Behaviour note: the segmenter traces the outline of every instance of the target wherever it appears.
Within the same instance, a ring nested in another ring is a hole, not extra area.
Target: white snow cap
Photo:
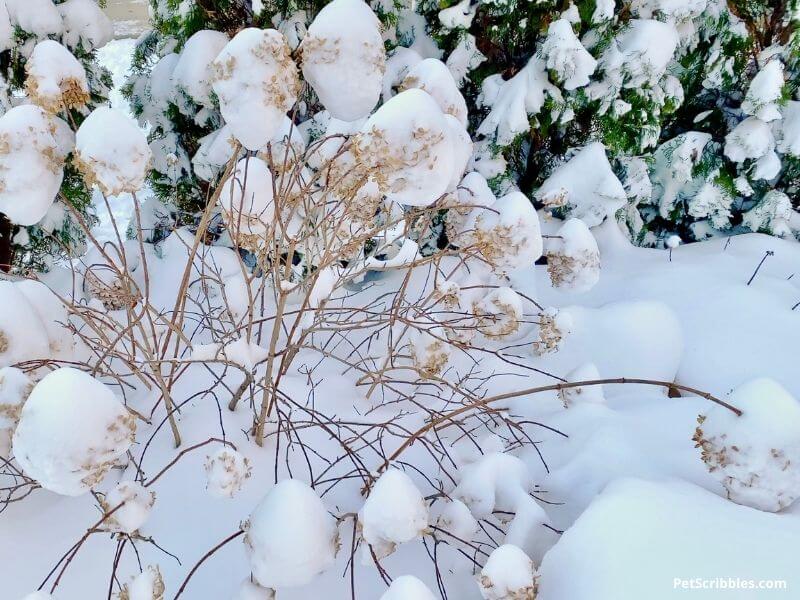
[[[428,525],[428,508],[422,495],[411,479],[404,472],[394,468],[388,468],[375,483],[359,514],[359,521],[361,525],[363,538],[379,559],[389,555],[394,552],[396,545],[410,541],[421,536]]]
[[[62,31],[62,20],[59,12],[52,0],[4,0],[12,24],[40,39],[50,36],[58,36]]]
[[[605,399],[601,385],[592,385],[567,388],[561,390],[560,395],[566,407],[580,403],[584,403],[605,404]],[[566,377],[566,381],[570,383],[602,379],[595,363],[588,362],[578,367],[569,372]]]
[[[364,124],[359,142],[364,159],[370,167],[377,169],[382,173],[379,182],[389,201],[394,201],[407,206],[428,206],[434,203],[448,188],[458,167],[451,126],[436,102],[428,93],[418,89],[410,89],[400,93],[381,106]]]
[[[597,62],[581,43],[575,34],[569,21],[564,18],[554,21],[549,25],[547,37],[542,47],[542,53],[546,60],[547,68],[556,72],[565,89],[572,90],[587,85],[597,66]]]
[[[46,309],[54,307],[49,303],[35,306],[23,290],[22,282],[0,281],[0,304],[6,308],[0,312],[0,367],[8,366],[25,361],[61,357],[56,351],[62,336],[49,336],[52,330],[54,334],[57,327],[62,327],[54,321],[66,322],[65,310],[63,305],[54,313],[48,314]],[[34,286],[45,286],[34,282]],[[68,340],[68,334],[63,340]],[[66,351],[68,344],[64,343]]]
[[[57,600],[56,597],[42,590],[38,590],[31,593],[22,598],[21,600]]]
[[[205,465],[207,480],[207,488],[210,494],[217,497],[227,497],[232,498],[242,487],[251,474],[252,469],[247,458],[234,449],[225,446],[219,449],[207,458]]]
[[[261,235],[272,225],[274,213],[273,190],[273,182],[272,175],[266,162],[258,158],[248,157],[239,160],[235,170],[222,185],[222,190],[219,196],[219,203],[223,210],[223,215],[228,226],[233,232],[249,235]]]
[[[756,75],[751,82],[744,100],[741,106],[742,110],[745,114],[752,115],[766,122],[780,119],[781,115],[779,103],[784,85],[784,71],[783,64],[776,58],[769,61]]]
[[[275,590],[263,587],[251,581],[249,577],[240,583],[241,584],[233,600],[275,600]]]
[[[21,370],[14,367],[2,367],[0,371],[0,429],[14,428],[18,422],[22,407],[33,387],[33,381]]]
[[[542,255],[543,243],[538,216],[529,199],[519,191],[513,191],[500,198],[477,217],[475,225],[478,238],[480,252],[487,261],[498,269],[510,271],[531,266]]]
[[[261,585],[268,588],[294,587],[304,585],[333,564],[338,546],[338,535],[335,518],[330,515],[317,495],[307,484],[295,479],[285,479],[276,484],[251,514],[247,528],[245,542],[254,578]]]
[[[131,581],[123,586],[123,597],[129,600],[163,600],[165,592],[165,587],[162,575],[158,566],[148,565],[142,572],[134,576]]]
[[[23,105],[10,109],[0,119],[0,209],[13,223],[24,226],[34,225],[44,217],[58,194],[63,177],[63,166],[66,153],[59,139],[57,121],[35,105]]]
[[[380,598],[380,600],[436,600],[436,598],[429,588],[424,583],[414,576],[408,575],[404,575],[394,579],[389,587]]]
[[[724,153],[732,162],[741,163],[748,159],[759,159],[771,152],[775,148],[775,143],[771,128],[766,122],[756,117],[748,117],[737,125],[731,132],[727,134],[725,140]]]
[[[532,560],[517,546],[510,544],[503,544],[492,552],[482,570],[478,580],[482,597],[486,600],[502,600],[533,599],[536,595],[536,582],[537,576]]]
[[[25,85],[26,91],[32,102],[50,113],[57,113],[69,108],[79,108],[84,106],[89,99],[89,90],[85,70],[81,64],[69,50],[54,40],[44,40],[36,45],[25,65],[26,77]]]
[[[104,499],[103,507],[106,512],[114,511],[112,515],[105,521],[104,526],[111,531],[132,534],[138,530],[146,522],[155,503],[155,493],[148,490],[139,482],[131,481],[122,481],[106,495]]]
[[[41,331],[45,334],[47,342],[48,356],[55,358],[71,358],[75,343],[72,333],[68,327],[69,321],[67,308],[64,304],[44,283],[33,280],[21,280],[13,283],[16,290],[21,293],[41,323]],[[30,332],[26,332],[26,336],[30,336]]]
[[[782,125],[779,130],[777,147],[781,152],[790,154],[800,158],[800,101],[788,101],[783,108],[783,118]]]
[[[333,0],[322,8],[310,26],[301,46],[303,75],[316,93],[322,103],[332,116],[343,121],[355,121],[368,115],[380,97],[385,66],[385,56],[383,42],[380,31],[380,22],[369,6],[361,0]]]
[[[479,524],[466,505],[461,500],[455,499],[446,504],[437,520],[437,526],[447,531],[457,537],[465,540],[469,540],[479,528]]]
[[[739,417],[725,407],[716,404],[698,419],[699,424],[694,438],[701,450],[703,459],[712,475],[724,485],[730,499],[737,503],[772,512],[776,512],[791,505],[800,495],[800,403],[790,393],[774,380],[762,377],[738,386],[726,400],[744,413]]]
[[[441,327],[436,326],[426,329],[422,329],[415,331],[411,344],[411,349],[414,365],[421,373],[424,378],[433,378],[441,373],[447,365],[452,351],[451,346],[447,342],[446,331]]]
[[[79,45],[88,52],[104,46],[113,39],[114,33],[112,22],[95,0],[67,0],[57,6],[63,20],[63,31],[62,42],[68,47],[75,50]]]
[[[14,36],[14,29],[10,20],[8,11],[5,7],[5,0],[0,1],[0,52],[12,49],[15,43]]]
[[[448,67],[440,60],[433,58],[427,58],[414,65],[408,72],[401,84],[401,89],[408,89],[415,88],[423,90],[430,94],[439,105],[442,111],[455,117],[462,126],[466,126],[468,117],[466,103]]]
[[[187,41],[175,65],[172,75],[172,80],[176,88],[184,92],[194,103],[206,107],[212,107],[211,91],[212,71],[211,64],[228,42],[228,36],[221,32],[209,30],[201,30],[192,35]]]
[[[548,239],[546,254],[548,258],[547,269],[554,287],[571,290],[580,293],[588,291],[600,280],[600,255],[596,240],[590,230],[582,220],[573,218],[568,220],[557,230],[556,237]]]
[[[96,183],[106,195],[116,195],[124,192],[135,193],[143,186],[152,156],[145,134],[138,128],[135,122],[120,111],[106,107],[98,107],[81,124],[76,136],[76,156],[81,169],[90,181]]]
[[[75,496],[85,493],[102,480],[105,474],[128,449],[134,440],[135,421],[108,386],[85,373],[72,368],[64,367],[49,373],[36,385],[23,408],[19,424],[13,438],[13,449],[15,457],[24,471],[46,489],[64,495]]]
[[[492,290],[475,306],[474,311],[478,317],[477,326],[480,332],[489,339],[503,339],[519,331],[523,316],[523,307],[522,298],[511,287],[501,286]]]
[[[241,30],[222,50],[212,64],[212,87],[219,100],[221,113],[232,134],[249,150],[255,151],[264,146],[278,131],[287,112],[295,104],[300,88],[297,67],[291,57],[291,52],[283,35],[275,29],[264,30],[252,27]]]
[[[604,145],[599,142],[592,142],[584,147],[568,161],[557,168],[543,183],[535,195],[536,199],[550,207],[568,207],[572,216],[581,219],[589,228],[599,225],[607,216],[611,216],[626,203],[627,197],[623,186],[614,173],[607,158]]]

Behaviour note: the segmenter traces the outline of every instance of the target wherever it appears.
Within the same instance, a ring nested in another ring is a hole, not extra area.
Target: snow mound
[[[571,216],[581,219],[588,227],[593,227],[601,223],[606,217],[611,216],[627,202],[627,197],[623,186],[612,170],[606,155],[605,147],[599,142],[594,142],[587,145],[564,164],[558,167],[543,183],[534,196],[549,208],[562,207],[568,209]]]
[[[98,107],[81,124],[76,136],[76,159],[88,182],[97,184],[105,195],[117,195],[124,192],[134,193],[142,189],[152,157],[145,134],[137,127],[136,123],[120,111],[106,107]]]
[[[0,176],[2,180],[0,187],[0,209],[13,223],[24,226],[34,225],[44,217],[56,198],[63,178],[63,165],[67,153],[58,137],[57,123],[40,108],[32,105],[24,105],[13,108],[0,117]]]
[[[212,64],[212,87],[219,100],[221,113],[232,134],[249,150],[254,151],[264,146],[277,132],[286,114],[295,103],[301,87],[296,66],[291,57],[291,52],[283,35],[274,29],[244,28],[222,50]]]
[[[365,123],[358,142],[359,152],[374,175],[387,199],[408,206],[430,206],[449,188],[457,167],[451,127],[435,100],[427,93],[418,89],[410,89],[400,93],[381,106]]]
[[[26,473],[46,489],[64,495],[75,496],[85,493],[101,481],[106,473],[128,449],[133,441],[135,426],[134,419],[107,386],[84,372],[72,368],[64,367],[50,373],[37,383],[22,410],[21,417],[13,438],[14,456]]]
[[[328,513],[319,497],[307,484],[295,479],[285,479],[276,484],[252,513],[246,528],[245,543],[254,577],[259,584],[267,588],[294,587],[304,585],[333,564],[338,546],[338,535],[335,519]]]
[[[217,31],[207,30],[202,30],[193,34],[187,41],[174,67],[172,74],[172,81],[176,88],[188,96],[194,103],[204,107],[212,107],[213,103],[211,95],[212,91],[212,63],[229,41],[226,34]]]
[[[379,20],[368,5],[360,0],[334,0],[323,7],[312,22],[300,47],[302,52],[302,70],[306,80],[314,90],[322,103],[333,117],[345,121],[354,121],[367,116],[377,103],[381,93],[385,66],[385,55]]]
[[[531,266],[542,256],[543,244],[538,216],[529,199],[522,192],[514,191],[500,198],[477,217],[475,224],[475,240],[479,251],[486,261],[501,271],[511,271]]]
[[[450,71],[444,63],[437,59],[427,58],[411,67],[401,84],[401,89],[408,89],[415,88],[420,89],[430,94],[439,105],[442,111],[455,117],[463,127],[467,126],[467,105]]]
[[[582,403],[604,404],[605,400],[602,385],[590,385],[588,386],[580,386],[562,389],[560,395],[566,407]],[[565,378],[568,383],[573,383],[587,381],[597,380],[601,379],[600,373],[594,363],[589,362],[578,367],[569,372]]]
[[[486,600],[531,600],[536,597],[536,573],[532,560],[517,546],[510,544],[505,544],[493,550],[482,570],[478,580],[482,597]]]
[[[688,589],[689,580],[696,578],[715,580],[785,580],[790,591],[800,586],[800,574],[795,567],[793,550],[800,535],[800,523],[795,516],[768,514],[734,504],[696,486],[675,480],[649,482],[633,479],[623,479],[612,483],[602,492],[545,556],[540,568],[538,600],[638,600],[642,599],[667,600],[683,595],[710,598],[736,597],[745,600],[761,600],[771,594],[755,589]],[[587,560],[587,548],[604,548]],[[675,579],[682,580],[687,587],[676,589]],[[702,532],[703,543],[697,543],[698,532]],[[653,540],[658,540],[658,549],[654,551]],[[779,597],[783,589],[774,593]]]
[[[372,549],[378,560],[393,553],[398,545],[420,537],[428,526],[428,508],[422,495],[411,479],[404,472],[391,467],[376,481],[359,514],[359,520],[364,540]]]
[[[251,475],[252,469],[247,458],[232,448],[223,447],[208,457],[205,466],[207,478],[207,489],[212,496],[232,498],[243,486],[245,482]]]
[[[546,255],[548,260],[547,269],[554,288],[568,289],[578,293],[586,292],[596,285],[600,278],[600,253],[595,239],[590,230],[582,220],[574,218],[567,220],[558,230],[554,237],[548,240]]]
[[[103,509],[107,512],[115,511],[104,523],[105,528],[113,532],[122,532],[128,534],[133,534],[146,522],[155,503],[155,493],[148,490],[138,482],[132,481],[122,481],[105,496],[103,503]]]
[[[234,236],[241,235],[262,235],[272,226],[275,207],[273,200],[273,179],[267,163],[258,158],[250,157],[239,160],[234,171],[224,183],[218,200],[221,207],[224,220]]]
[[[90,100],[89,89],[84,68],[68,49],[53,40],[44,40],[36,45],[25,65],[26,76],[25,89],[32,102],[50,113],[58,113],[66,109],[81,108]]]
[[[437,526],[447,531],[455,537],[467,540],[471,539],[480,526],[466,505],[460,500],[456,500],[449,501],[437,519]]]
[[[434,600],[436,598],[427,586],[416,577],[409,575],[404,575],[394,579],[388,590],[380,597],[380,600]]]
[[[737,387],[726,400],[744,413],[740,417],[724,407],[716,404],[705,414],[698,418],[699,425],[693,438],[701,449],[703,459],[712,475],[723,484],[732,501],[766,511],[776,512],[790,506],[800,495],[800,403],[779,384],[771,379],[763,378],[750,381]]]
[[[68,47],[73,50],[79,47],[86,51],[91,51],[103,47],[114,38],[113,25],[111,21],[95,0],[67,0],[57,6],[63,21],[63,31],[62,42]]]

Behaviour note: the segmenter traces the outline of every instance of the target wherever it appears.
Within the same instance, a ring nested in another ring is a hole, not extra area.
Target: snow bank
[[[385,66],[385,55],[379,20],[367,4],[360,0],[334,0],[323,7],[312,22],[301,45],[303,75],[314,90],[322,103],[333,117],[345,121],[355,121],[368,115],[380,97]]]
[[[296,66],[291,57],[291,52],[282,34],[273,29],[244,28],[222,50],[212,64],[212,87],[219,100],[221,113],[232,134],[249,150],[255,151],[264,146],[277,132],[286,114],[295,103],[301,87]]]
[[[63,495],[76,496],[85,493],[101,481],[106,473],[127,450],[133,441],[135,426],[134,420],[107,386],[84,372],[65,367],[49,373],[35,386],[23,408],[19,424],[13,438],[13,449],[15,457],[24,471],[46,489]]]
[[[246,530],[245,543],[254,577],[260,585],[269,588],[294,587],[304,585],[333,564],[338,546],[338,534],[335,520],[327,511],[321,500],[307,484],[295,479],[285,479],[276,484],[251,514]]]
[[[107,107],[98,107],[86,118],[78,130],[76,137],[76,160],[89,183],[96,183],[104,194],[111,196],[125,192],[134,193],[140,190],[144,183],[152,157],[145,135],[135,122],[121,112]]]
[[[31,55],[25,64],[26,77],[25,86],[28,95],[32,102],[50,113],[58,113],[66,109],[83,107],[90,100],[89,89],[84,68],[71,52],[54,40],[44,40],[36,45]]]

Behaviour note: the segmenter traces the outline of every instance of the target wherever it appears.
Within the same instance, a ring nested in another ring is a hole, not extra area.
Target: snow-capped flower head
[[[588,227],[593,227],[601,223],[606,217],[613,216],[616,211],[627,203],[627,198],[624,187],[614,173],[608,160],[604,145],[599,142],[593,142],[588,144],[565,163],[556,168],[536,192],[535,197],[549,208],[563,208],[569,211],[570,216],[581,219]]]
[[[85,493],[101,481],[106,473],[129,448],[134,438],[135,424],[134,419],[116,397],[109,387],[85,373],[72,368],[62,367],[50,373],[37,383],[24,406],[13,439],[13,449],[15,457],[26,474],[34,479],[44,488],[63,495],[75,496]]]
[[[510,544],[505,544],[495,549],[490,555],[478,578],[481,594],[484,600],[533,600],[537,593],[537,574],[532,560],[517,546]]]
[[[395,468],[389,468],[379,478],[373,486],[359,514],[359,521],[363,538],[378,559],[388,556],[394,552],[398,544],[406,543],[423,535],[428,526],[428,509],[422,494],[410,478],[402,471]]]
[[[41,282],[25,281],[13,282],[0,280],[0,304],[5,307],[0,313],[0,367],[6,366],[30,360],[53,358],[67,358],[75,345],[72,335],[66,327],[67,315],[65,306]]]
[[[317,495],[307,484],[295,479],[285,479],[275,485],[252,513],[246,527],[245,544],[254,578],[261,585],[268,588],[294,587],[304,585],[333,564],[338,547],[338,535],[335,518],[330,515]]]
[[[588,291],[600,280],[600,253],[595,239],[590,230],[582,220],[573,218],[566,221],[559,229],[554,238],[548,239],[546,254],[548,262],[547,268],[553,287],[567,289],[580,293]]]
[[[468,540],[475,534],[479,527],[478,522],[472,514],[469,509],[461,500],[455,499],[447,503],[437,519],[437,526],[447,531],[455,537]]]
[[[101,248],[93,246],[81,260],[83,269],[83,290],[89,298],[99,300],[106,310],[120,310],[133,307],[139,302],[144,284],[141,280],[140,258],[138,250],[133,242],[125,245],[124,254],[126,258],[124,262],[118,246],[110,243]]]
[[[503,286],[492,290],[479,302],[473,306],[473,311],[477,317],[477,327],[484,336],[491,339],[504,339],[514,334],[519,330],[523,317],[523,305],[521,296],[509,287]]]
[[[50,0],[5,0],[5,5],[12,25],[38,39],[44,39],[51,36],[56,37],[62,33],[62,20],[56,5]]]
[[[756,75],[751,82],[741,107],[742,111],[746,114],[754,116],[766,122],[781,119],[780,102],[784,84],[784,70],[782,62],[776,58],[767,63]]]
[[[251,475],[252,469],[247,458],[232,448],[226,446],[221,448],[208,457],[205,466],[207,478],[207,490],[214,496],[232,498],[243,486],[245,482]]]
[[[248,577],[240,585],[235,596],[232,600],[275,600],[275,590],[270,588],[263,587],[254,582]]]
[[[121,592],[120,590],[119,600],[163,600],[166,591],[162,575],[158,566],[148,565],[142,572],[132,577],[131,581],[123,585]]]
[[[57,5],[63,21],[63,32],[62,43],[73,50],[79,46],[88,52],[104,46],[113,39],[114,31],[112,22],[95,0],[67,0]]]
[[[210,30],[202,30],[193,34],[186,42],[174,67],[172,74],[172,81],[176,88],[196,104],[205,107],[213,107],[212,92],[212,63],[229,41],[228,36],[222,32]]]
[[[0,429],[14,428],[19,420],[22,407],[33,389],[33,381],[21,370],[14,367],[2,367],[0,371]]]
[[[0,118],[0,212],[5,214],[13,223],[24,226],[34,225],[42,219],[55,200],[62,181],[64,160],[69,151],[69,136],[65,136],[58,119],[51,117],[40,108],[33,105],[23,105],[11,109]]]
[[[565,336],[571,332],[573,325],[573,321],[571,315],[565,310],[560,310],[551,307],[544,310],[539,316],[538,339],[532,343],[535,354],[542,355],[557,351],[561,345]]]
[[[37,44],[25,65],[26,77],[25,84],[26,92],[33,103],[50,113],[57,113],[67,109],[78,109],[84,107],[90,98],[85,69],[69,50],[54,40],[44,40]]]
[[[418,89],[410,89],[400,93],[381,106],[366,122],[358,137],[354,151],[388,200],[407,206],[430,206],[448,190],[458,168],[458,157],[462,154],[454,145],[457,141],[455,130],[435,101],[428,93]]]
[[[133,534],[147,521],[155,502],[156,497],[154,492],[148,490],[138,482],[132,481],[122,481],[105,496],[102,505],[105,512],[113,512],[103,524],[104,528],[114,532],[122,532],[128,534]]]
[[[324,106],[333,117],[346,121],[354,121],[367,116],[377,103],[380,96],[385,66],[385,55],[379,20],[368,5],[361,0],[334,0],[323,7],[309,27],[308,32],[301,44],[303,76],[314,90]]]
[[[466,126],[468,116],[466,103],[450,71],[444,63],[434,58],[427,58],[414,65],[400,84],[401,90],[415,88],[423,90],[432,96],[444,113],[449,114],[456,118],[462,126]]]
[[[702,458],[712,476],[723,484],[731,501],[774,513],[790,506],[800,495],[800,402],[773,379],[763,378],[747,382],[734,389],[726,401],[744,412],[740,417],[728,409],[716,404],[697,419],[699,424],[693,438],[701,452]]]
[[[482,257],[497,270],[510,271],[531,266],[542,256],[543,244],[538,216],[529,199],[519,191],[513,191],[500,198],[488,209],[482,212],[477,218],[475,224],[475,244]]]
[[[134,121],[120,111],[106,107],[98,107],[86,118],[78,130],[76,137],[76,160],[88,183],[96,183],[105,195],[115,195],[126,192],[135,193],[142,188],[151,162],[152,156],[145,134],[139,129]]]
[[[262,235],[272,226],[275,210],[273,192],[273,178],[268,166],[263,160],[255,157],[248,157],[239,160],[233,173],[221,184],[222,190],[219,196],[219,202],[224,219],[233,237]]]
[[[437,377],[445,368],[450,358],[451,348],[447,341],[446,332],[443,327],[432,327],[428,329],[416,331],[411,344],[411,349],[414,365],[422,377],[428,379]]]
[[[547,37],[542,47],[542,53],[546,60],[547,68],[554,71],[563,83],[564,89],[571,90],[587,85],[597,66],[597,62],[581,43],[575,34],[569,21],[564,18],[551,22],[548,29]]]
[[[212,87],[219,100],[221,113],[232,133],[245,148],[254,152],[263,147],[277,132],[286,114],[296,102],[300,87],[297,67],[291,57],[291,52],[283,35],[274,29],[265,30],[251,27],[242,30],[223,48],[212,64]]]
[[[436,597],[426,585],[416,577],[409,575],[404,575],[395,578],[389,587],[380,598],[380,600],[435,600]]]
[[[581,403],[605,404],[605,399],[601,385],[592,385],[590,386],[583,386],[564,388],[559,394],[566,408],[567,407]],[[589,362],[577,367],[568,373],[565,378],[567,383],[575,383],[579,382],[597,380],[601,378],[598,369],[594,363]]]

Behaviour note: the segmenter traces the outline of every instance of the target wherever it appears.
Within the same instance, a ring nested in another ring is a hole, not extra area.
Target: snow
[[[106,385],[83,372],[69,367],[62,367],[47,375],[37,383],[24,406],[13,439],[14,456],[26,473],[47,490],[72,497],[83,494],[102,481],[106,473],[128,449],[133,441],[135,427],[133,419]]]
[[[535,198],[546,205],[553,207],[564,207],[568,209],[570,216],[581,219],[588,227],[593,227],[601,223],[606,217],[611,216],[627,202],[626,193],[621,183],[612,170],[605,152],[605,147],[599,142],[593,142],[581,149],[564,164],[556,168],[536,192]]]
[[[5,5],[5,0],[0,6],[0,51],[4,51],[13,48],[14,42],[14,33],[12,24],[10,20],[9,13]]]
[[[251,235],[262,235],[272,224],[275,207],[273,201],[273,178],[268,166],[264,161],[258,158],[243,158],[238,161],[236,168],[227,180],[221,184],[222,188],[218,201],[223,211],[223,215],[236,234]]]
[[[57,340],[51,340],[48,334],[52,318],[52,327],[58,327],[55,321],[63,317],[63,309],[53,314],[46,314],[44,319],[38,306],[34,306],[24,292],[20,283],[8,281],[0,281],[0,300],[7,310],[0,311],[0,367],[9,366],[27,361],[54,357]]]
[[[604,404],[605,400],[602,385],[587,385],[568,388],[561,390],[560,395],[566,407],[584,402],[598,404]],[[600,372],[594,363],[589,362],[577,367],[568,373],[565,378],[568,383],[577,383],[602,379],[601,378]]]
[[[469,29],[474,18],[477,6],[471,4],[470,0],[461,0],[461,1],[445,9],[439,11],[438,17],[441,24],[448,29],[456,29],[458,28]]]
[[[537,214],[527,197],[520,192],[515,191],[503,196],[477,216],[475,224],[476,232],[479,242],[479,251],[485,260],[499,270],[511,271],[528,267],[541,257],[543,250],[543,243]]]
[[[796,156],[800,156],[800,101],[795,101],[789,100],[783,108],[783,119],[778,137],[778,149],[782,152]]]
[[[243,486],[245,482],[251,475],[252,470],[246,457],[235,450],[226,446],[219,449],[207,458],[205,465],[207,477],[207,489],[212,496],[232,498]]]
[[[416,577],[408,575],[404,575],[394,579],[389,588],[380,598],[380,600],[435,600],[435,597],[428,587]]]
[[[395,552],[397,545],[409,542],[421,536],[429,524],[428,510],[422,495],[409,476],[399,469],[389,467],[375,482],[359,514],[359,520],[364,541],[370,546],[365,553],[365,563],[371,562],[370,550],[379,560]]]
[[[146,522],[155,503],[155,493],[148,490],[138,482],[132,481],[123,481],[111,490],[104,498],[104,509],[108,512],[114,511],[103,525],[111,531],[132,534],[139,530]]]
[[[0,118],[0,173],[4,182],[0,189],[0,210],[14,223],[25,226],[34,225],[43,218],[55,199],[63,178],[63,163],[66,153],[56,134],[55,122],[40,108],[32,105],[23,105],[11,109]]]
[[[291,58],[291,52],[282,34],[275,30],[263,30],[255,28],[246,28],[238,32],[222,50],[212,64],[212,87],[219,100],[221,114],[234,137],[248,150],[257,150],[264,146],[277,132],[283,118],[295,103],[300,89],[296,66]]]
[[[486,600],[514,600],[518,598],[536,598],[536,572],[532,561],[520,548],[511,544],[505,544],[493,550],[482,570],[479,579],[482,597]]]
[[[71,49],[75,49],[80,46],[83,50],[90,51],[103,47],[114,38],[113,24],[100,7],[95,0],[67,0],[57,5],[63,21],[63,31],[62,42]]]
[[[479,525],[477,521],[468,508],[462,501],[457,499],[448,502],[437,519],[436,523],[437,527],[444,529],[457,538],[465,539],[469,539],[477,532]]]
[[[697,579],[696,586],[711,585],[715,579],[746,581],[773,580],[785,581],[789,591],[800,585],[797,572],[792,563],[792,549],[800,531],[798,520],[788,515],[772,515],[731,503],[694,485],[674,480],[644,481],[637,479],[621,479],[606,488],[546,556],[540,568],[539,600],[632,600],[644,597],[656,600],[667,600],[683,594],[706,598],[734,597],[749,600],[763,599],[768,593],[763,590],[742,588],[723,589],[698,587],[690,590],[688,580]],[[587,560],[586,553],[588,548],[604,548]],[[686,581],[686,587],[676,588],[675,579]],[[702,532],[703,544],[697,541],[698,532]],[[775,590],[775,596],[786,595],[782,590]]]
[[[779,103],[781,98],[784,79],[783,64],[777,59],[772,59],[756,75],[751,82],[744,100],[741,106],[742,111],[746,114],[755,116],[763,121],[768,122],[781,118]]]
[[[523,319],[523,300],[511,287],[503,286],[492,290],[476,305],[474,311],[478,317],[477,326],[480,333],[490,339],[503,339],[511,336],[517,332]]]
[[[467,125],[467,105],[448,67],[438,59],[427,58],[412,66],[401,84],[401,89],[409,89],[413,88],[420,89],[431,95],[443,112],[456,118],[463,127]]]
[[[574,218],[570,218],[556,232],[556,237],[548,240],[546,253],[548,261],[548,272],[555,287],[568,288],[577,292],[585,292],[589,290],[598,282],[601,275],[600,253],[595,239],[590,230],[582,220]]]
[[[345,121],[354,121],[367,116],[377,103],[381,93],[385,64],[385,55],[380,30],[380,22],[368,5],[361,0],[333,0],[322,8],[312,22],[300,47],[302,54],[302,69],[305,80],[310,84],[324,106],[333,117]]]
[[[274,590],[262,587],[246,578],[242,583],[236,595],[232,600],[275,600],[275,594]]]
[[[36,45],[25,65],[26,77],[25,88],[31,101],[48,112],[57,113],[69,108],[82,108],[89,99],[89,89],[84,68],[68,49],[53,40],[44,40]]]
[[[775,145],[774,139],[770,126],[762,120],[756,117],[748,117],[737,125],[725,138],[724,154],[733,162],[741,163],[748,159],[759,159],[771,152]]]
[[[125,192],[132,193],[138,192],[144,184],[152,156],[146,137],[133,120],[118,110],[106,107],[99,107],[90,114],[81,125],[76,135],[76,154],[81,169],[89,181],[97,184],[104,194],[111,196]],[[113,136],[107,134],[111,131],[115,132]]]
[[[63,25],[61,16],[57,8],[51,0],[4,0],[12,24],[40,39],[61,34]]]
[[[587,85],[597,66],[597,62],[583,46],[573,31],[571,23],[565,19],[561,18],[551,23],[548,29],[547,37],[542,48],[542,52],[546,59],[547,68],[556,72],[557,76],[563,83],[564,89],[571,90]]]
[[[205,107],[211,107],[213,103],[211,98],[213,77],[212,63],[219,54],[228,43],[228,36],[221,32],[209,30],[202,30],[193,34],[186,42],[173,68],[172,75],[172,81],[176,88],[186,94],[191,101],[198,105]]]
[[[335,519],[330,515],[317,495],[307,484],[295,479],[285,479],[276,484],[251,514],[247,528],[245,543],[254,577],[259,584],[268,588],[281,588],[302,586],[310,582],[315,576],[329,568],[333,564],[337,548],[337,532]]]
[[[165,588],[160,570],[157,566],[147,565],[142,572],[132,578],[130,582],[125,584],[123,588],[128,596],[122,596],[130,600],[159,600],[164,598]]]

